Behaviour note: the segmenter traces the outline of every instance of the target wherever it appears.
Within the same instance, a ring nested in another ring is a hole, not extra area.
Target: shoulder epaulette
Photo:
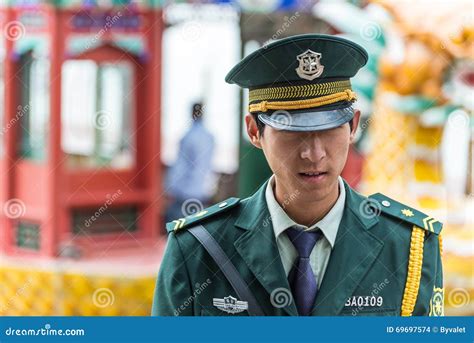
[[[415,209],[398,202],[380,193],[377,193],[369,196],[369,198],[376,201],[377,210],[387,215],[398,218],[401,220],[405,221],[431,232],[438,234],[442,231],[442,223],[431,217]]]
[[[219,213],[222,213],[235,206],[240,202],[240,198],[230,198],[226,200],[216,204],[201,211],[195,214],[182,218],[173,221],[166,224],[166,228],[168,232],[176,232],[188,227],[210,217],[214,216]]]

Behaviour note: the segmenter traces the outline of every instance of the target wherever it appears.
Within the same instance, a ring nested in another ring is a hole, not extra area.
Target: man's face
[[[353,141],[361,112],[355,111],[352,131],[348,123],[336,128],[321,131],[305,132],[297,132],[278,130],[266,125],[263,135],[259,134],[254,118],[250,116],[246,116],[247,130],[252,143],[263,150],[270,167],[276,178],[277,185],[285,196],[290,196],[296,192],[302,201],[316,201],[323,200],[337,187],[338,177],[341,173],[347,160],[349,146]]]

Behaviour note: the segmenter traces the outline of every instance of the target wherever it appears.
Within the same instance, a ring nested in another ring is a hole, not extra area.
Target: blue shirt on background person
[[[211,179],[212,175],[212,161],[215,144],[214,138],[203,124],[203,105],[200,103],[195,103],[192,107],[192,115],[193,121],[191,127],[183,137],[180,142],[177,158],[173,166],[168,170],[165,187],[166,191],[171,199],[171,202],[166,211],[166,219],[173,219],[192,214],[201,211],[209,202],[212,195]]]

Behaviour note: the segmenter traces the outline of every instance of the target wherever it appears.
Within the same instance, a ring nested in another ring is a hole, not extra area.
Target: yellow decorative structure
[[[464,70],[471,71],[474,63],[473,37],[474,25],[458,15],[472,8],[471,2],[462,0],[447,4],[437,3],[433,7],[429,0],[404,6],[394,0],[371,0],[390,12],[393,22],[389,24],[389,32],[399,38],[399,44],[381,57],[379,66],[381,82],[375,92],[374,109],[369,128],[370,148],[365,160],[361,185],[362,191],[368,194],[382,192],[439,219],[444,223],[443,237],[438,239],[443,261],[443,275],[445,290],[435,292],[437,304],[431,304],[432,315],[439,315],[439,301],[446,293],[446,315],[474,315],[474,272],[472,267],[474,236],[471,210],[474,200],[472,196],[472,184],[467,186],[464,193],[451,194],[446,181],[450,166],[443,166],[443,141],[445,133],[445,123],[456,108],[462,109],[471,130],[471,145],[474,140],[472,126],[473,110],[466,98],[472,94],[473,84],[466,81],[466,74],[456,74],[455,70],[462,62],[469,66]],[[432,109],[446,108],[446,117],[438,117]],[[424,224],[429,231],[433,224],[433,219],[427,218]],[[402,315],[410,315],[410,305],[404,305]],[[455,93],[446,92],[452,84],[457,86]],[[472,169],[473,153],[472,146],[469,155]],[[472,171],[465,170],[468,178],[472,179]],[[426,16],[426,6],[430,6],[430,15]]]
[[[388,194],[404,203],[413,203],[412,199],[408,199],[406,190],[410,181],[412,180],[413,170],[410,156],[406,152],[409,146],[413,143],[417,125],[417,121],[415,117],[402,115],[394,110],[390,105],[388,100],[391,96],[387,85],[382,84],[379,88],[379,96],[375,97],[374,111],[370,119],[370,137],[373,153],[369,153],[366,157],[363,169],[362,188],[365,194],[371,194],[382,191]]]
[[[0,261],[0,279],[2,283],[0,289],[0,316],[67,316],[71,315],[84,316],[150,316],[156,276],[152,274],[147,276],[127,276],[96,274],[83,271],[71,271],[58,269],[54,263],[48,267],[34,266],[9,265]]]

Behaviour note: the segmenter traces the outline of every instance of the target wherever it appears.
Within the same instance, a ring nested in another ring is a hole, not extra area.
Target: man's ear
[[[254,117],[252,115],[248,114],[245,117],[246,128],[251,144],[260,149],[262,149],[260,132],[259,132],[257,124]]]
[[[356,109],[355,108],[354,115],[354,116],[352,120],[352,128],[350,134],[350,143],[353,143],[355,139],[357,129],[359,124],[360,118],[360,110]]]

